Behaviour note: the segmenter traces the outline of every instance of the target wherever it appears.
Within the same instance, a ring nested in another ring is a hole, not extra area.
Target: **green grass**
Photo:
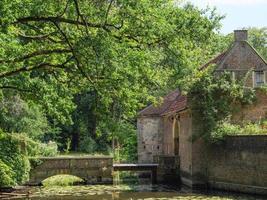
[[[75,176],[69,175],[55,175],[57,176],[53,176],[46,179],[42,182],[43,186],[47,187],[54,186],[70,186],[80,184],[84,182],[83,179],[80,178]]]
[[[102,156],[113,156],[110,154],[98,153],[88,154],[90,153],[76,152],[69,152],[67,153],[61,153],[58,155],[56,156],[59,157],[57,156],[61,157],[59,156],[65,157],[69,157],[67,156],[71,157],[73,156],[76,157],[91,156],[101,157]]]

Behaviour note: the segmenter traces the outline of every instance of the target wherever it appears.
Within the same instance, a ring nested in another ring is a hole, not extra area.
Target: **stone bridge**
[[[67,174],[76,176],[82,178],[85,182],[89,184],[104,183],[112,183],[113,158],[108,156],[84,156],[76,157],[78,156],[72,157],[68,156],[64,157],[60,156],[61,157],[50,157],[32,158],[31,161],[32,168],[30,172],[30,177],[28,185],[40,185],[43,180],[52,176],[62,174]]]

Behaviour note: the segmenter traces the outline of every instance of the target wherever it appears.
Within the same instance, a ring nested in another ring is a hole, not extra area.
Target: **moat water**
[[[3,195],[0,199],[4,200],[8,199],[31,200],[266,200],[267,197],[261,196],[246,195],[242,194],[223,192],[215,191],[211,191],[208,193],[193,193],[189,191],[181,189],[175,186],[155,185],[145,184],[147,185],[125,185],[121,184],[119,185],[103,185],[81,186],[68,186],[62,187],[58,186],[46,187],[36,187],[26,188],[17,191],[11,195]]]

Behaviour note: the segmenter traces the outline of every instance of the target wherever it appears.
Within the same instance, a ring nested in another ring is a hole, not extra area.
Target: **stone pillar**
[[[141,163],[153,163],[153,156],[162,154],[162,145],[163,137],[162,135],[163,131],[162,118],[160,117],[142,117],[137,119],[138,139],[138,162]]]

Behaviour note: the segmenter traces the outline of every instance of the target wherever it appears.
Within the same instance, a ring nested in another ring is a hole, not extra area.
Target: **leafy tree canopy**
[[[216,35],[214,31],[218,28],[221,17],[217,15],[215,11],[207,10],[200,10],[190,5],[181,6],[177,1],[167,0],[142,0],[138,1],[124,0],[20,0],[12,1],[2,0],[0,4],[0,21],[1,25],[0,36],[0,85],[1,91],[4,96],[20,92],[23,99],[33,99],[41,104],[48,114],[60,122],[71,123],[70,113],[75,107],[73,103],[73,94],[78,94],[87,91],[94,93],[96,100],[95,113],[111,114],[112,108],[116,108],[116,117],[126,118],[134,116],[136,111],[141,107],[141,103],[153,100],[150,95],[154,90],[179,83],[180,78],[205,59],[204,54],[217,51],[210,46]]]

